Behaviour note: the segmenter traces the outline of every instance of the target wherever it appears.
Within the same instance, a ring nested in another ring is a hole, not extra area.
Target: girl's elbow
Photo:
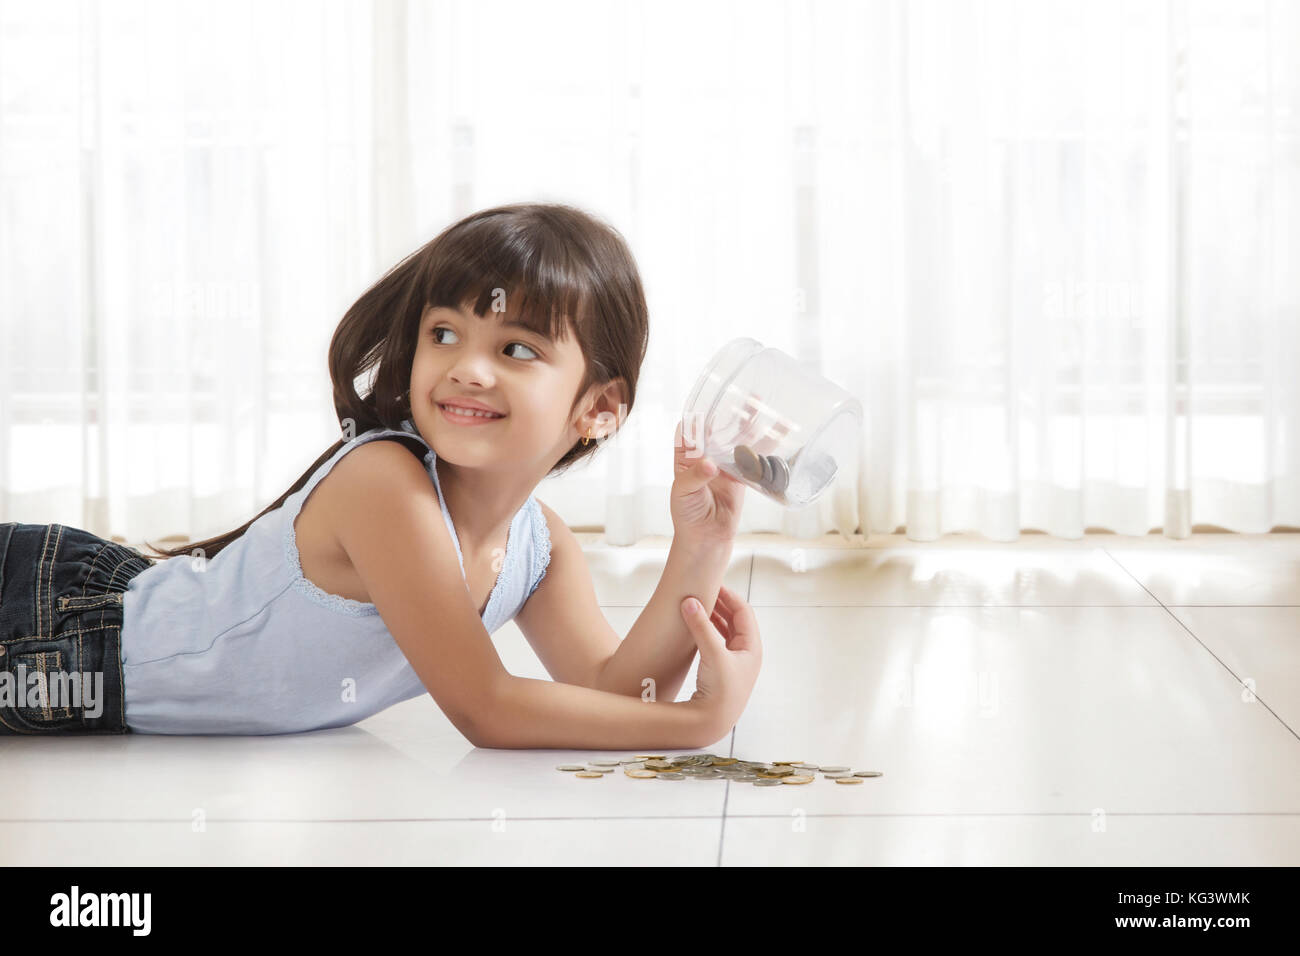
[[[508,725],[505,705],[510,675],[505,675],[502,681],[482,697],[472,712],[459,718],[451,718],[453,723],[466,739],[477,748],[490,749],[511,749],[503,729]]]

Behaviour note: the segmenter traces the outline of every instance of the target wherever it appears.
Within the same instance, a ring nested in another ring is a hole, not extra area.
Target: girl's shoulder
[[[385,435],[369,440],[365,444],[374,445],[383,442],[390,442],[398,444],[408,449],[422,465],[430,450],[421,440],[413,436],[403,435]]]

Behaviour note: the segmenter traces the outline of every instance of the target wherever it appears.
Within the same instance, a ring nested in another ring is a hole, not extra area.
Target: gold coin
[[[845,777],[834,778],[834,782],[838,784],[860,784],[864,782],[864,778],[853,776]]]
[[[660,760],[665,759],[665,755],[657,754],[640,754],[634,755],[634,759],[639,760]]]
[[[787,776],[782,779],[782,784],[805,784],[813,782],[814,777],[808,775],[796,774]]]
[[[625,776],[635,779],[650,779],[655,778],[659,775],[654,771],[641,769],[625,771]]]
[[[598,772],[582,771],[574,774],[575,777],[584,778],[602,778],[606,775]]]
[[[737,763],[738,762],[737,758],[716,758],[712,761],[714,766],[725,766]]]

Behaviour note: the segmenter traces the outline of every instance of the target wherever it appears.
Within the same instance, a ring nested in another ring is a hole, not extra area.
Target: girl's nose
[[[490,388],[494,383],[489,360],[482,357],[465,356],[459,359],[453,368],[449,377],[460,385],[474,384],[484,388]]]

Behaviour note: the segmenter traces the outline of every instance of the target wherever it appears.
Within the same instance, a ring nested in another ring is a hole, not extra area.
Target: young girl
[[[575,208],[553,204],[518,204],[480,211],[456,223],[388,272],[345,313],[328,349],[335,409],[344,434],[272,505],[234,531],[152,557],[63,525],[0,524],[0,733],[282,734],[349,725],[426,691],[469,741],[481,747],[611,749],[704,747],[723,737],[745,707],[762,661],[756,621],[745,600],[721,585],[743,504],[744,486],[699,456],[678,425],[671,499],[674,539],[659,587],[627,637],[621,641],[602,616],[578,541],[556,514],[531,495],[539,482],[593,453],[630,411],[648,338],[647,306],[633,257],[618,232]],[[516,678],[505,671],[488,635],[513,618],[555,682]],[[689,701],[674,701],[698,647],[697,690]],[[370,377],[364,397],[355,388],[362,375]]]

